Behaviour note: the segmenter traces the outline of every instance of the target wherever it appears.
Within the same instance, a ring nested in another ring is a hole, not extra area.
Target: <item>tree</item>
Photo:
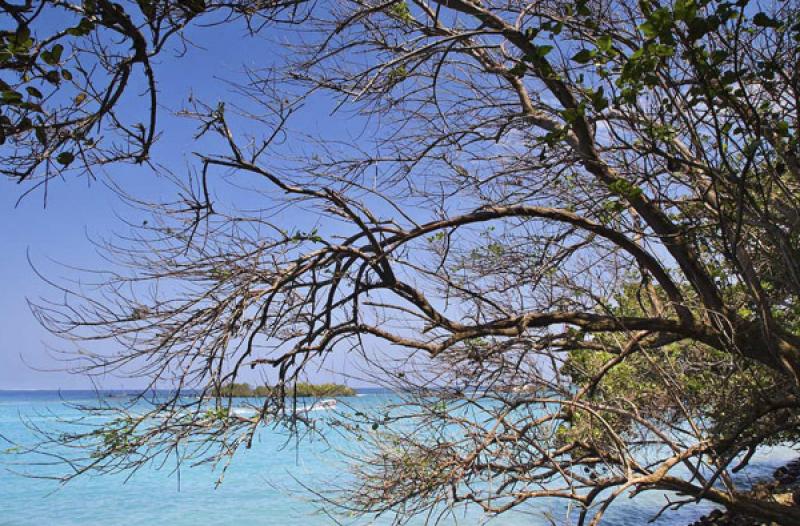
[[[189,44],[183,40],[183,29],[198,17],[222,13],[214,23],[244,19],[248,25],[279,18],[285,10],[303,2],[272,0],[237,0],[218,2],[194,0],[128,2],[126,6],[107,0],[88,0],[77,3],[58,0],[25,0],[21,2],[1,2],[0,11],[9,23],[9,29],[0,31],[0,69],[8,76],[0,82],[0,144],[7,145],[1,159],[2,173],[18,182],[29,181],[38,186],[72,168],[93,175],[97,167],[122,162],[148,163],[156,135],[158,108],[158,89],[152,62],[175,39],[182,48]],[[132,101],[126,92],[140,89],[133,80],[142,74],[147,106],[139,120],[133,120],[121,109]]]
[[[153,205],[153,217],[131,241],[105,247],[128,271],[116,271],[95,289],[65,289],[65,303],[39,305],[37,315],[52,331],[77,340],[117,340],[125,350],[118,355],[84,353],[82,372],[117,370],[171,382],[180,390],[145,415],[124,413],[98,429],[49,437],[90,454],[72,460],[74,473],[136,469],[151,457],[178,451],[202,460],[220,460],[248,442],[267,418],[301,426],[283,401],[306,369],[339,348],[360,356],[366,369],[407,398],[401,413],[339,421],[342,430],[361,433],[354,424],[372,424],[373,453],[355,467],[359,482],[340,503],[359,513],[445,513],[463,501],[497,514],[539,497],[559,497],[582,506],[581,523],[598,524],[608,506],[625,491],[676,491],[665,511],[702,499],[762,520],[791,525],[800,521],[798,508],[752,497],[731,474],[745,466],[758,445],[797,440],[800,317],[798,113],[800,14],[792,1],[605,1],[344,1],[298,7],[292,19],[297,36],[278,67],[248,72],[250,82],[239,88],[263,110],[261,139],[244,136],[230,108],[196,103],[188,114],[199,120],[199,136],[216,135],[220,149],[201,154],[199,176],[184,183],[179,203]],[[279,384],[255,418],[232,418],[179,395],[183,389],[231,384],[247,368],[274,370]],[[364,131],[355,142],[315,135],[290,160],[276,138],[302,140],[286,126],[302,103],[319,103],[319,92],[357,118]],[[260,210],[214,202],[209,187],[224,173],[258,194]],[[286,212],[302,210],[318,227],[298,228]]]

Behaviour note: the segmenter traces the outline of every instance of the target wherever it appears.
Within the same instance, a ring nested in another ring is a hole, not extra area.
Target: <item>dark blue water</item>
[[[303,484],[322,489],[347,478],[345,458],[341,453],[357,447],[333,435],[328,445],[318,440],[302,442],[298,448],[286,444],[285,437],[265,426],[252,449],[237,454],[220,487],[214,489],[219,473],[206,466],[181,470],[180,480],[170,469],[145,468],[128,481],[121,475],[80,478],[63,487],[53,481],[15,475],[14,470],[43,474],[48,468],[18,464],[20,455],[0,440],[0,526],[78,525],[165,525],[186,526],[253,525],[308,526],[336,524],[322,513]],[[0,434],[13,442],[25,443],[32,440],[30,430],[23,424],[24,420],[42,427],[55,426],[59,419],[77,414],[66,402],[95,401],[96,393],[92,391],[0,391]],[[567,524],[578,515],[574,510],[568,515],[562,505],[539,501],[512,513],[489,519],[473,508],[461,509],[455,518],[446,519],[442,524],[488,524],[533,526],[551,524],[543,515],[550,513],[557,524]],[[663,494],[647,493],[632,499],[622,498],[607,514],[606,524],[613,526],[643,525],[665,501]],[[795,457],[795,453],[787,448],[773,448],[758,455],[750,472],[752,478],[765,477],[776,467]],[[708,510],[706,505],[686,507],[658,521],[661,526],[684,526]],[[386,392],[371,390],[347,401],[354,409],[375,410],[392,397]],[[346,524],[391,524],[391,516],[374,520],[342,520]],[[424,524],[423,519],[411,524]]]

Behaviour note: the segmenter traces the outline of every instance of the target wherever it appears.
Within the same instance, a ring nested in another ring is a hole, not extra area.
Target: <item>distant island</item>
[[[296,384],[296,397],[325,397],[348,396],[356,396],[355,390],[347,386],[333,383],[314,384],[302,382]],[[224,386],[216,392],[214,396],[225,397],[266,397],[271,395],[275,389],[275,387],[264,385],[253,387],[247,383],[232,383]],[[287,394],[293,394],[295,391],[295,387],[289,385],[286,389]]]

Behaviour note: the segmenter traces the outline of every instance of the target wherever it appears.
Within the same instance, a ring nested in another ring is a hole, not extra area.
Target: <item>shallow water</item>
[[[320,487],[327,482],[343,480],[343,464],[335,449],[349,447],[345,442],[333,443],[333,449],[319,441],[301,443],[299,449],[285,447],[285,438],[265,427],[252,449],[243,451],[235,457],[222,485],[215,489],[217,474],[207,467],[182,469],[180,479],[170,470],[143,469],[126,482],[123,476],[84,477],[62,487],[52,481],[13,475],[15,454],[0,454],[0,507],[0,526],[174,525],[179,526],[243,525],[310,526],[336,524],[333,520],[321,513],[297,480]],[[30,433],[21,421],[24,416],[45,427],[74,411],[63,404],[62,398],[73,401],[93,398],[92,392],[0,392],[0,435],[22,443],[30,440]],[[482,523],[509,526],[534,526],[550,524],[542,514],[550,511],[558,524],[567,524],[562,504],[541,501],[523,509],[488,520],[478,510],[468,509],[441,523],[470,525]],[[612,526],[631,526],[645,524],[665,501],[664,494],[648,493],[632,499],[621,499],[607,512],[605,524]],[[758,453],[747,475],[755,479],[768,476],[776,467],[797,456],[787,448],[773,448]],[[706,504],[686,507],[657,521],[660,526],[684,526],[710,509]],[[374,408],[387,400],[387,394],[369,393],[347,401],[355,407]],[[346,524],[390,524],[391,517],[375,520],[345,521]],[[0,442],[0,452],[9,446]]]

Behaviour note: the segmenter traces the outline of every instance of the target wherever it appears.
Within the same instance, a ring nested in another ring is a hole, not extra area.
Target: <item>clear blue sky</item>
[[[54,291],[35,274],[28,261],[28,257],[49,276],[66,277],[71,275],[52,261],[83,267],[108,267],[94,251],[86,236],[103,236],[125,227],[114,216],[114,212],[126,210],[106,187],[98,183],[88,184],[84,178],[53,182],[49,189],[46,208],[40,191],[15,204],[24,188],[6,180],[0,180],[0,246],[3,250],[0,262],[0,389],[84,388],[90,385],[87,379],[58,371],[63,367],[47,350],[48,345],[69,350],[69,345],[53,337],[40,327],[29,310],[27,300],[53,296]],[[243,66],[262,66],[276,50],[274,44],[246,37],[242,27],[230,26],[191,30],[189,37],[206,49],[192,49],[180,60],[169,54],[164,54],[156,65],[162,104],[176,110],[191,90],[195,97],[211,103],[231,97],[230,89],[214,77],[240,80]],[[162,108],[160,129],[164,134],[152,156],[180,173],[191,160],[193,123],[172,117]],[[108,169],[108,175],[127,189],[145,193],[159,192],[165,189],[146,167],[115,166]],[[329,127],[327,108],[308,108],[294,120],[294,126],[311,131]],[[137,387],[136,382],[109,378],[104,383],[104,388]],[[328,373],[320,373],[322,379],[330,379]],[[138,107],[130,105],[131,111],[139,111]]]

